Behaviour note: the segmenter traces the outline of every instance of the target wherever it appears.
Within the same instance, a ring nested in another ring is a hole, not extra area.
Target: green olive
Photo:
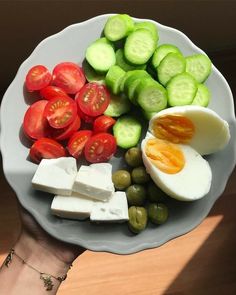
[[[167,206],[161,203],[150,203],[148,206],[148,217],[152,223],[157,224],[162,224],[167,221],[168,215],[168,210]]]
[[[148,219],[146,209],[143,207],[141,207],[131,206],[128,211],[129,217],[128,225],[130,230],[134,233],[139,233],[146,228]]]
[[[112,180],[114,185],[116,189],[123,190],[130,186],[131,184],[131,176],[129,172],[125,170],[118,170],[112,174]]]
[[[147,195],[150,202],[160,202],[164,201],[168,199],[168,196],[152,181],[148,183],[147,188]]]
[[[134,148],[130,148],[125,154],[125,160],[129,166],[133,167],[137,167],[142,165],[143,163],[142,158],[142,154],[141,149],[137,147],[132,147]]]
[[[143,205],[146,199],[146,195],[147,195],[145,187],[143,185],[135,184],[130,186],[129,186],[126,191],[126,194],[128,202],[130,206],[139,206]]]
[[[137,167],[132,170],[131,175],[133,183],[139,184],[143,184],[148,182],[150,180],[150,176],[149,175],[146,171],[146,170],[144,166],[139,166],[141,167]]]

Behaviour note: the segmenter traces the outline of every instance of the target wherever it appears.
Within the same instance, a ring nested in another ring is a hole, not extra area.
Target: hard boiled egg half
[[[216,152],[224,148],[229,141],[230,135],[228,123],[212,110],[203,107],[195,106],[180,106],[166,109],[156,114],[149,122],[149,130],[141,145],[142,153],[144,164],[153,181],[166,193],[171,197],[179,200],[190,201],[199,199],[206,195],[209,191],[211,186],[212,176],[210,165],[202,156]]]

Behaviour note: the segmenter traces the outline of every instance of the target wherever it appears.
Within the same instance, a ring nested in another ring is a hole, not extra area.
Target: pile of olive
[[[114,185],[117,190],[125,190],[129,207],[129,223],[128,221],[129,229],[134,233],[138,233],[145,229],[149,220],[154,224],[158,225],[162,224],[167,220],[168,216],[168,210],[167,206],[163,203],[168,197],[164,192],[159,189],[151,179],[145,168],[143,164],[142,157],[142,153],[140,149],[134,146],[125,153],[125,160],[130,168],[128,169],[117,170],[117,171],[113,173],[112,178]]]

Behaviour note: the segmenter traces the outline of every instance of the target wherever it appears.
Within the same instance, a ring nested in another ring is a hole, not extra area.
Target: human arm
[[[85,250],[77,246],[66,244],[55,239],[48,235],[24,209],[21,209],[22,223],[22,229],[18,239],[14,246],[15,256],[13,253],[13,258],[8,268],[4,263],[0,271],[0,293],[3,294],[14,295],[12,294],[23,295],[31,294],[38,295],[50,294],[55,295],[61,283],[56,279],[54,277],[63,277],[68,271],[72,263],[77,257],[79,255]],[[51,279],[53,286],[52,291],[47,291],[44,285],[44,281],[40,277],[40,272],[47,274],[52,275]],[[22,259],[28,262],[23,264]]]

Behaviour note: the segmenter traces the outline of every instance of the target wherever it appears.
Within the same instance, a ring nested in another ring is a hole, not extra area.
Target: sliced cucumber
[[[130,76],[125,80],[124,87],[124,91],[130,100],[133,104],[137,105],[135,94],[135,90],[139,83],[140,83],[141,79],[146,78],[151,76],[145,71],[143,70],[134,70]]]
[[[146,29],[150,31],[151,32],[153,37],[156,41],[157,42],[159,38],[158,33],[157,26],[153,23],[148,21],[144,21],[142,22],[138,22],[134,24],[134,30],[140,29],[143,28],[141,29]]]
[[[86,53],[86,59],[93,69],[100,72],[107,72],[111,66],[115,64],[116,62],[115,52],[113,48],[113,45],[105,38],[100,38],[94,42],[87,48]]]
[[[143,109],[143,114],[145,119],[150,120],[151,120],[154,115],[158,113],[156,112],[148,112],[144,110]]]
[[[119,118],[113,127],[113,133],[116,139],[117,143],[118,146],[127,149],[136,146],[141,136],[142,126],[140,122],[132,116],[131,116],[126,115]]]
[[[145,64],[151,57],[155,50],[156,46],[156,42],[153,37],[152,33],[149,30],[145,29],[137,29],[137,30],[133,32],[127,37],[124,48],[124,53],[127,60],[131,63],[139,65]]]
[[[111,90],[113,94],[118,94],[120,91],[120,84],[121,80],[125,74],[126,73],[123,69],[116,65],[112,65],[114,66],[111,66],[106,75],[105,80],[107,87]]]
[[[89,64],[85,59],[82,64],[82,65],[84,72],[85,75],[88,82],[95,82],[101,84],[105,84],[105,74],[96,72]]]
[[[148,112],[157,112],[167,107],[167,92],[165,88],[160,84],[156,81],[151,78],[146,78],[141,80],[135,91],[135,96],[137,97],[137,101],[139,105],[140,105],[142,109]]]
[[[162,60],[157,68],[157,74],[159,82],[163,85],[166,86],[166,85],[170,79],[176,75],[184,72],[186,67],[186,63],[185,59],[181,54],[171,52],[173,53],[168,53]]]
[[[197,81],[197,82],[201,83],[205,81],[207,79],[211,72],[212,65],[211,61],[207,55],[201,54],[193,54],[195,55],[187,56],[186,59],[186,72],[192,75]]]
[[[116,64],[121,67],[124,71],[129,71],[137,69],[143,69],[143,71],[146,67],[146,64],[140,65],[134,65],[129,63],[126,59],[124,55],[124,50],[120,48],[116,52]]]
[[[117,95],[112,95],[111,93],[111,97],[110,102],[107,108],[104,113],[106,115],[113,117],[118,117],[126,113],[130,110],[131,106],[131,104],[128,98],[123,94]]]
[[[120,82],[120,91],[123,92],[124,92],[124,86],[127,79],[131,76],[133,71],[127,71],[123,77],[122,78]]]
[[[205,107],[207,107],[210,101],[211,97],[211,93],[207,86],[203,84],[198,84],[198,87],[197,92],[193,100],[192,105],[197,105]]]
[[[177,75],[173,77],[167,85],[168,101],[169,105],[172,106],[177,106],[188,105],[192,104],[192,102],[197,92],[198,86],[197,82],[196,81],[190,74],[186,73],[182,73]]]
[[[171,44],[163,44],[159,46],[158,46],[153,55],[152,60],[152,64],[155,69],[157,68],[162,60],[167,54],[172,52],[182,54],[178,47],[175,46]]]
[[[125,14],[119,14],[109,17],[105,25],[104,30],[104,34],[107,39],[111,41],[116,41],[120,40],[128,35],[134,28],[134,24],[133,20],[129,15]]]

